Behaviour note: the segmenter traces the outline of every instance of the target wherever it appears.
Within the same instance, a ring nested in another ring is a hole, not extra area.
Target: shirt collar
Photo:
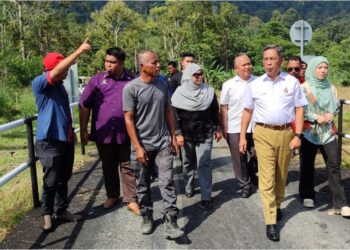
[[[245,80],[241,78],[237,75],[236,75],[233,80],[236,82],[243,82],[247,83],[251,81],[253,76],[254,75],[250,75],[249,79],[247,80]]]
[[[125,69],[124,69],[121,75],[118,79],[116,79],[114,80],[121,81],[128,81],[132,80],[132,78]],[[109,78],[115,79],[106,71],[103,72],[103,77],[104,79]]]
[[[281,80],[285,80],[287,75],[288,75],[287,73],[280,71],[280,73],[276,78],[274,81],[272,81],[270,77],[269,77],[266,72],[263,76],[263,81],[267,81],[275,82]]]

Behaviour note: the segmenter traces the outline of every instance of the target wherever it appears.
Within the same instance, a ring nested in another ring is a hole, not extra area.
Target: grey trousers
[[[194,184],[195,172],[198,168],[198,175],[201,194],[201,200],[211,200],[212,184],[212,177],[211,154],[213,142],[213,137],[210,137],[202,143],[195,142],[191,140],[185,140],[182,152],[183,166],[183,176],[185,183],[185,189],[186,193],[191,193],[194,189]]]
[[[241,154],[239,150],[239,145],[240,133],[228,133],[228,142],[230,150],[233,168],[235,176],[238,182],[239,189],[247,189],[251,188],[251,178],[250,178],[252,170],[250,170],[250,161],[256,161],[256,155],[254,146],[253,142],[252,133],[246,133],[247,145],[247,154]]]
[[[131,156],[131,160],[135,173],[137,186],[136,187],[137,196],[140,209],[142,216],[149,215],[153,215],[153,202],[151,196],[151,176],[153,171],[156,170],[158,173],[159,182],[159,186],[165,209],[164,208],[164,213],[167,213],[173,216],[178,214],[178,209],[176,205],[176,200],[177,200],[174,181],[173,178],[173,166],[172,168],[173,158],[169,145],[168,147],[155,151],[148,151],[146,152],[149,159],[146,165],[144,165],[137,161],[136,156],[136,152],[132,147]]]

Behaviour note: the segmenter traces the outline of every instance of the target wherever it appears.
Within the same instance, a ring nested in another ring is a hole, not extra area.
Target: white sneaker
[[[307,208],[314,208],[314,200],[307,198],[303,200],[303,206]]]
[[[346,206],[343,206],[341,209],[341,215],[344,217],[350,217],[350,207]]]

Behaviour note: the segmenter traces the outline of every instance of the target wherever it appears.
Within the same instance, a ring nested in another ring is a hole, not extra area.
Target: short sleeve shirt
[[[107,144],[111,143],[118,144],[125,144],[130,142],[126,130],[123,109],[123,105],[122,98],[123,90],[127,83],[132,80],[125,70],[119,79],[115,79],[106,72],[100,73],[91,78],[88,84],[85,88],[80,98],[79,105],[92,110],[91,128],[90,139],[99,143]]]
[[[170,105],[170,97],[167,82],[159,78],[155,78],[152,82],[148,83],[143,82],[140,77],[138,77],[127,84],[123,93],[123,108],[124,112],[134,112],[134,119],[137,137],[146,151],[158,150],[169,145],[170,141],[169,138],[167,125],[165,117],[165,107]]]
[[[223,85],[220,98],[220,105],[228,105],[228,133],[240,133],[242,113],[243,113],[243,100],[246,89],[249,82],[253,81],[257,77],[251,76],[247,81],[242,79],[238,76],[237,76],[225,82]],[[250,123],[247,132],[251,132],[251,125]]]
[[[73,141],[72,121],[69,104],[68,94],[63,84],[50,84],[48,81],[48,76],[49,72],[46,72],[41,75],[36,77],[32,82],[32,87],[38,112],[37,128],[36,133],[36,140],[44,140]]]
[[[279,76],[273,81],[265,74],[259,77],[250,83],[248,85],[244,100],[244,108],[250,109],[254,109],[254,114],[253,116],[254,122],[263,123],[271,125],[281,125],[291,123],[295,120],[295,107],[302,107],[308,104],[298,80],[294,77],[283,72],[281,72]]]

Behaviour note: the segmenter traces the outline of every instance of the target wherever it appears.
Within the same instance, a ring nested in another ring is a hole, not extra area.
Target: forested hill
[[[287,11],[292,12],[291,8],[296,10],[296,16],[300,19],[306,19],[315,29],[331,19],[338,18],[349,13],[350,13],[350,1],[227,1],[237,6],[240,13],[244,13],[249,15],[258,17],[265,22],[271,19],[273,10],[283,13]],[[164,1],[128,1],[127,5],[134,10],[147,15],[149,11],[152,7],[164,5]],[[213,6],[219,7],[221,2],[222,1],[212,1]],[[89,4],[94,5],[94,2]]]
[[[86,37],[90,38],[93,50],[81,58],[78,63],[80,74],[88,76],[103,68],[103,57],[107,48],[117,46],[123,48],[127,54],[126,66],[131,69],[136,69],[135,57],[140,50],[151,49],[157,52],[164,66],[168,60],[178,60],[181,53],[187,51],[194,53],[198,62],[202,64],[209,76],[205,76],[218,90],[227,76],[227,72],[231,70],[234,55],[240,52],[246,52],[251,56],[254,64],[254,73],[258,75],[263,72],[261,61],[261,49],[267,44],[273,43],[284,47],[287,56],[299,54],[299,48],[290,41],[289,34],[290,25],[302,18],[311,24],[314,32],[311,42],[305,47],[304,55],[325,55],[330,63],[330,75],[333,83],[347,85],[350,81],[350,3],[333,1],[291,1],[287,2],[275,1],[244,2],[204,1],[124,1],[95,1],[35,1],[13,0],[11,1],[0,1],[0,117],[13,114],[11,101],[18,99],[12,93],[20,93],[19,89],[30,85],[31,80],[42,71],[42,58],[48,51],[58,51],[67,55],[77,48]]]
[[[240,13],[244,13],[253,16],[259,17],[262,21],[266,22],[271,19],[273,10],[284,14],[288,9],[290,14],[295,14],[298,19],[307,19],[310,24],[315,28],[320,26],[332,19],[339,18],[346,14],[350,13],[350,2],[346,1],[227,1],[237,6]],[[80,14],[82,22],[89,21],[91,13],[102,8],[108,1],[77,1],[75,2],[70,2],[65,5],[66,13],[75,12]],[[126,1],[126,4],[132,9],[146,16],[152,8],[165,5],[165,1]],[[212,5],[215,6],[214,10],[219,8],[222,1],[212,1]],[[54,2],[53,5],[63,5],[59,2]]]

